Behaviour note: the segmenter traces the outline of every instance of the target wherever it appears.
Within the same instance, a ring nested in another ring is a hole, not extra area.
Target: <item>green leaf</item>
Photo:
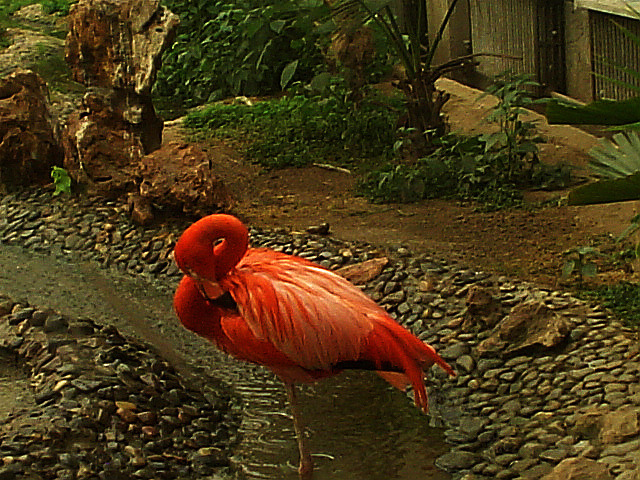
[[[593,263],[587,263],[583,265],[582,264],[581,272],[583,276],[593,277],[597,275],[597,265]]]
[[[51,174],[55,188],[53,195],[56,196],[62,193],[71,193],[71,180],[66,169],[56,166],[52,166]]]
[[[287,22],[285,21],[287,20],[275,20],[270,23],[270,27],[275,33],[280,34],[282,31]]]
[[[599,254],[600,253],[598,249],[594,247],[587,246],[583,246],[576,249],[576,252],[581,255],[585,256],[586,255],[595,254]]]
[[[298,64],[299,60],[294,60],[285,66],[282,72],[280,80],[280,87],[284,90],[291,80],[295,74]]]
[[[631,224],[616,238],[616,243],[620,242],[635,232],[640,228],[640,219],[638,214],[631,220]],[[640,243],[636,248],[640,247]]]
[[[310,83],[311,90],[318,92],[322,92],[326,90],[329,86],[331,81],[332,75],[328,72],[323,72],[315,76],[314,76]]]
[[[565,262],[562,268],[562,277],[566,278],[570,276],[573,272],[576,266],[576,261],[574,260],[570,260],[566,262]]]
[[[552,99],[547,102],[546,118],[550,124],[584,124],[607,125],[624,125],[632,123],[640,122],[640,97],[635,97],[622,101],[618,101],[605,99],[596,101],[586,105],[580,105],[576,103],[563,102],[557,99]]]
[[[640,170],[640,136],[637,132],[616,133],[611,140],[601,139],[598,145],[592,149],[589,153],[591,157],[589,164],[594,173],[600,177],[613,179],[628,176]]]
[[[615,179],[601,180],[581,186],[571,191],[568,196],[568,201],[569,205],[583,205],[590,204],[607,203],[640,199],[640,171],[634,174],[626,177]]]

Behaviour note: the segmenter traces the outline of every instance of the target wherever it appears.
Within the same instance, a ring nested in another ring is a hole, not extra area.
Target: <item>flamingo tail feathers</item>
[[[424,411],[428,411],[428,399],[424,379],[424,371],[436,363],[451,376],[455,375],[453,369],[437,354],[433,348],[420,340],[395,322],[390,321],[379,324],[369,333],[365,350],[367,357],[379,365],[390,364],[396,365],[402,372],[379,371],[378,374],[392,385],[404,392],[409,384],[413,386],[415,404]]]

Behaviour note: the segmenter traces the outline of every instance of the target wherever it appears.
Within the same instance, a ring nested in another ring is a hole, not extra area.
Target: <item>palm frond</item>
[[[640,171],[640,135],[635,132],[626,132],[624,133],[618,133],[613,136],[612,141],[601,139],[598,145],[592,149],[589,153],[591,157],[589,165],[593,172],[599,177],[612,179],[625,177]]]
[[[626,100],[620,101],[605,99],[595,101],[586,105],[551,99],[547,103],[546,116],[549,124],[579,124],[602,125],[625,125],[635,123],[640,121],[640,97],[635,97]]]

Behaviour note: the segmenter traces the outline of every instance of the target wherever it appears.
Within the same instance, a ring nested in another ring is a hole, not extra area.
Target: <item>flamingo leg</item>
[[[312,477],[313,465],[311,454],[307,438],[305,434],[305,426],[302,420],[298,404],[296,390],[294,384],[285,383],[285,387],[293,418],[295,431],[300,455],[300,462],[298,470],[301,479],[307,480]]]

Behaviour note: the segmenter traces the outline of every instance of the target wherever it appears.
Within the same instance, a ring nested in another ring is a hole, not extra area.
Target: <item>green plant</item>
[[[391,150],[394,139],[393,127],[398,118],[391,109],[376,101],[364,101],[356,110],[340,89],[336,88],[333,95],[327,98],[318,96],[311,97],[297,96],[266,100],[252,105],[236,105],[214,104],[202,110],[193,112],[186,116],[184,126],[219,137],[233,138],[244,143],[246,156],[251,160],[267,168],[280,168],[288,166],[301,166],[316,162],[345,165],[352,163],[354,159],[378,158],[387,155]]]
[[[71,193],[71,179],[66,169],[52,165],[51,174],[55,188],[53,195],[56,196],[62,193]]]
[[[75,3],[78,0],[43,0],[41,3],[43,7],[44,12],[48,14],[56,14],[60,16],[64,16],[68,15],[71,4]]]
[[[316,43],[314,34],[317,21],[328,14],[321,0],[305,0],[301,2],[290,0],[236,0],[232,1],[190,0],[166,0],[168,8],[180,15],[181,22],[175,42],[164,55],[154,92],[156,97],[171,103],[170,108],[178,103],[188,107],[237,95],[266,95],[280,91],[282,85],[298,80],[311,79],[316,72],[316,66],[324,61]]]
[[[536,134],[536,126],[534,121],[522,121],[522,115],[526,113],[525,109],[544,100],[534,100],[529,89],[540,87],[538,83],[532,80],[532,74],[513,74],[507,71],[500,74],[479,98],[489,95],[493,95],[499,100],[488,116],[487,121],[499,124],[499,132],[483,134],[482,138],[485,142],[487,152],[497,147],[504,155],[505,164],[498,166],[507,170],[507,176],[511,178],[519,174],[519,171],[539,162],[537,144],[543,142],[543,138]]]
[[[437,67],[433,63],[435,52],[441,42],[443,34],[459,0],[451,0],[437,31],[432,34],[428,31],[426,2],[418,2],[414,5],[417,10],[415,14],[405,19],[405,30],[401,29],[397,18],[392,7],[393,1],[337,0],[328,2],[339,34],[347,34],[358,30],[367,24],[373,24],[381,31],[386,39],[389,51],[393,52],[403,68],[405,78],[398,84],[406,98],[407,125],[421,133],[424,137],[416,137],[420,142],[418,149],[424,151],[432,139],[445,133],[446,125],[441,110],[448,98],[446,94],[436,89],[435,82],[440,76],[461,66],[469,58],[453,60]]]
[[[584,290],[579,293],[582,297],[600,302],[605,307],[611,310],[619,316],[628,326],[640,326],[640,285],[632,282],[621,282],[613,285],[605,285],[589,290]]]
[[[566,279],[573,275],[577,276],[579,283],[583,282],[584,277],[592,277],[597,275],[597,264],[592,260],[597,256],[604,256],[597,248],[585,246],[586,247],[575,247],[564,252],[564,255],[570,257],[563,265],[562,270],[562,277]]]
[[[6,48],[12,44],[12,40],[9,37],[7,33],[7,29],[4,27],[0,26],[0,49],[2,49]]]
[[[0,22],[5,23],[9,18],[12,14],[21,8],[28,5],[38,3],[38,0],[10,0],[6,1],[0,2]]]
[[[594,182],[580,186],[570,192],[568,196],[568,203],[575,205],[633,200],[640,198],[640,136],[637,131],[640,127],[640,97],[634,97],[621,101],[602,99],[585,105],[552,99],[548,102],[546,114],[549,123],[608,125],[610,129],[623,131],[613,136],[613,141],[600,140],[599,144],[590,151],[590,167],[600,179]],[[640,38],[616,22],[612,22],[637,50],[640,46]],[[640,79],[640,73],[624,65],[616,65],[605,59],[600,59],[632,78]],[[639,86],[599,75],[600,77],[621,85],[633,91],[640,92]],[[627,5],[630,11],[640,18],[640,12]]]
[[[433,152],[410,164],[395,165],[391,163],[371,172],[360,186],[361,192],[376,201],[413,201],[426,198],[449,197],[477,201],[486,210],[517,206],[522,203],[521,188],[558,188],[568,184],[571,177],[570,170],[565,165],[553,166],[545,165],[539,161],[537,144],[543,139],[536,134],[535,123],[521,120],[525,107],[536,102],[525,87],[538,85],[526,76],[513,76],[504,73],[488,91],[496,95],[497,102],[486,119],[499,124],[498,132],[466,137],[450,134],[432,139]],[[406,135],[397,141],[395,150],[403,149],[410,145],[412,137]]]

